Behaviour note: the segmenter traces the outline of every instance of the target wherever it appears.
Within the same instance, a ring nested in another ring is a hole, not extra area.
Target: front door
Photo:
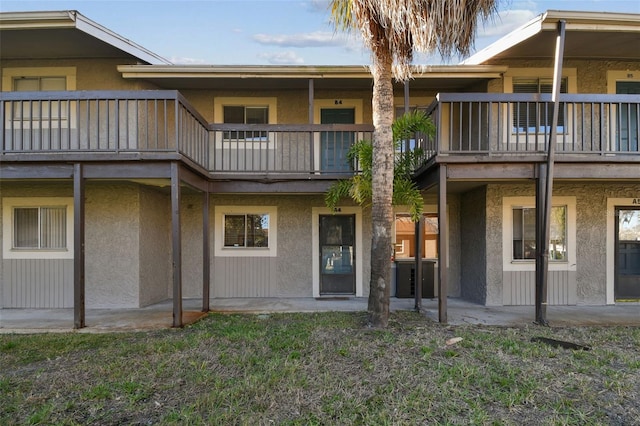
[[[614,295],[616,300],[636,300],[640,299],[640,209],[636,207],[620,207],[616,209],[616,262]]]
[[[618,136],[617,150],[627,152],[638,152],[638,136],[639,132],[638,113],[638,104],[621,104],[620,106],[618,123],[619,127]],[[625,81],[616,83],[616,94],[640,94],[640,82]]]
[[[320,295],[326,295],[332,294],[349,295],[355,294],[355,215],[337,215],[319,215],[320,271]]]
[[[345,131],[326,131],[321,133],[321,170],[324,172],[340,172],[351,171],[351,166],[346,155],[354,141],[354,133]],[[355,124],[355,108],[323,108],[321,111],[321,124]]]

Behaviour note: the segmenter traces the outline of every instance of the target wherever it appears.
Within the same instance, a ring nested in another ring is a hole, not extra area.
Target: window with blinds
[[[39,250],[54,250],[67,248],[67,210],[65,206],[55,206],[51,207],[16,207],[13,211],[13,249]]]
[[[266,106],[223,106],[223,122],[235,124],[268,124],[269,120],[269,108]],[[267,137],[267,132],[263,130],[258,130],[254,131],[224,131],[224,139],[237,139],[253,141],[264,141]]]
[[[519,102],[514,105],[513,118],[513,133],[548,133],[551,127],[553,110],[551,103],[533,102]],[[513,78],[513,93],[552,93],[553,85],[553,79],[549,78]],[[563,103],[559,103],[557,130],[558,133],[564,133],[565,129],[565,107]],[[560,93],[567,93],[567,78],[561,79]]]

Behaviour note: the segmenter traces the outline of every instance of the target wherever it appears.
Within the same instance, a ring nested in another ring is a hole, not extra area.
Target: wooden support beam
[[[203,286],[202,290],[203,294],[203,299],[202,312],[208,312],[210,308],[210,253],[209,234],[210,230],[209,215],[209,194],[206,190],[203,194],[203,208],[202,212],[203,216]]]
[[[415,304],[414,308],[417,312],[421,312],[422,308],[422,268],[423,264],[422,259],[422,246],[423,224],[423,218],[421,217],[415,224],[415,261],[414,288]]]
[[[448,287],[448,264],[447,266],[448,250],[447,231],[448,227],[447,212],[447,165],[443,164],[439,166],[438,210],[438,227],[439,231],[438,236],[438,271],[439,279],[438,283],[439,299],[438,303],[439,319],[440,323],[448,323],[447,305]]]
[[[540,300],[536,300],[536,323],[540,325],[548,325],[546,314],[546,300],[547,284],[549,272],[549,246],[553,188],[554,172],[555,148],[557,137],[557,130],[558,116],[560,105],[560,87],[562,75],[564,43],[566,22],[560,19],[557,24],[557,37],[556,41],[554,75],[552,97],[552,114],[551,129],[548,144],[548,151],[546,169],[546,187],[544,193],[544,201],[541,206],[544,210],[542,220],[542,229],[536,232],[540,237],[542,245],[537,246],[538,257],[541,257],[541,269],[540,273],[535,273],[538,280],[536,284],[536,294],[540,292]],[[541,213],[537,211],[537,216]]]
[[[183,327],[182,310],[182,277],[181,246],[181,218],[180,209],[181,199],[180,176],[180,167],[179,163],[175,162],[171,164],[171,210],[172,216],[171,220],[172,230],[172,266],[173,288],[173,327]]]
[[[538,172],[538,176],[536,180],[535,204],[536,210],[536,226],[535,243],[537,248],[536,252],[535,267],[536,274],[535,299],[535,322],[542,325],[546,324],[547,290],[547,280],[542,276],[546,273],[543,258],[545,253],[540,249],[545,246],[544,218],[545,212],[545,198],[547,171],[546,172],[547,165],[544,163],[540,163],[537,168]]]
[[[74,166],[73,180],[74,196],[74,328],[79,329],[86,326],[85,319],[85,190],[82,164],[76,163]]]

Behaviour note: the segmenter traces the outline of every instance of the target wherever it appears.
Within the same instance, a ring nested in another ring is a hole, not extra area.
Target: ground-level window
[[[536,215],[535,196],[517,196],[515,197],[503,197],[502,202],[502,254],[504,271],[535,271],[536,262],[535,219]],[[548,245],[550,270],[559,271],[575,271],[577,267],[577,198],[573,196],[553,196],[549,240]]]
[[[214,232],[215,242],[215,255],[221,257],[277,257],[277,207],[273,206],[215,206],[215,228]]]
[[[269,214],[229,214],[224,216],[224,247],[231,247],[248,248],[262,247],[269,248]]]
[[[397,213],[395,219],[395,235],[394,256],[397,259],[410,258],[415,258],[415,222],[413,222],[410,215],[406,213]],[[438,258],[437,242],[438,232],[438,218],[436,213],[423,213],[424,225],[424,231],[421,238],[422,248],[422,257],[430,259]]]
[[[513,260],[526,260],[535,259],[536,253],[536,240],[535,236],[536,230],[536,209],[528,207],[515,207],[512,209],[513,215],[513,245],[512,250],[513,256]],[[553,206],[551,213],[550,235],[549,246],[549,261],[565,261],[568,259],[567,252],[567,206]]]
[[[4,258],[72,258],[73,252],[72,199],[64,198],[3,198],[3,234],[7,237],[3,240]]]
[[[14,226],[13,239],[13,249],[29,249],[33,250],[46,249],[67,249],[66,232],[66,206],[50,206],[48,207],[16,207],[13,211]]]

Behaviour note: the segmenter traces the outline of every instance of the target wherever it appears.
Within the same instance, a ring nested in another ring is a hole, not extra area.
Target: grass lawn
[[[141,333],[0,335],[0,424],[329,424],[606,424],[627,425],[640,424],[640,328],[616,327],[541,328],[533,325],[520,328],[477,326],[442,326],[414,312],[395,312],[387,330],[365,328],[365,313],[276,314],[270,315],[211,315],[190,327]],[[591,350],[569,350],[530,340],[541,336],[590,346]],[[447,341],[456,336],[463,339],[448,346]]]

